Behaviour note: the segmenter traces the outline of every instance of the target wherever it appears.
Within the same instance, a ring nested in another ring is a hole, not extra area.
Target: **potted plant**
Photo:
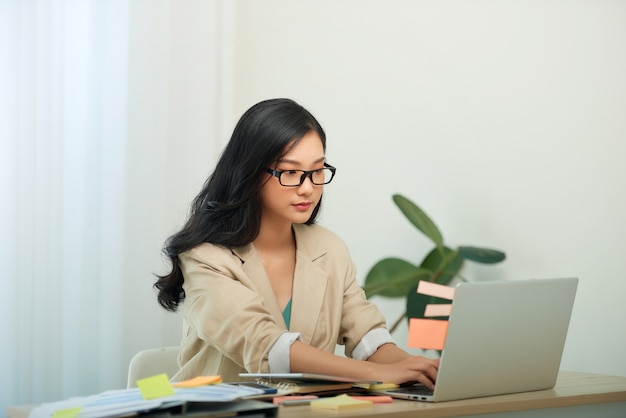
[[[393,257],[380,260],[368,271],[363,288],[368,298],[377,295],[392,298],[406,298],[406,310],[390,328],[390,333],[395,331],[403,319],[420,318],[424,316],[425,305],[433,303],[450,303],[441,299],[419,294],[416,291],[419,281],[424,280],[444,285],[450,285],[454,280],[467,281],[459,274],[466,260],[486,264],[493,264],[503,261],[506,257],[504,252],[492,249],[481,248],[473,246],[462,246],[452,249],[445,245],[442,235],[438,228],[425,212],[414,203],[398,193],[392,196],[394,202],[409,221],[420,231],[434,243],[435,247],[417,264],[398,258]]]

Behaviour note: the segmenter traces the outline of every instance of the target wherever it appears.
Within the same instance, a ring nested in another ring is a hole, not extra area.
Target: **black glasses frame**
[[[274,170],[266,167],[266,171],[273,176],[277,177],[281,186],[286,187],[298,187],[302,185],[307,177],[311,180],[312,184],[317,185],[324,185],[330,183],[334,177],[336,172],[336,168],[324,162],[324,168],[320,169],[310,170]],[[292,185],[286,185],[282,183],[281,176],[284,172],[288,172],[291,171],[302,172],[299,183]],[[316,183],[313,179],[312,174],[325,169],[330,169],[331,173],[331,177],[326,181],[322,183]]]

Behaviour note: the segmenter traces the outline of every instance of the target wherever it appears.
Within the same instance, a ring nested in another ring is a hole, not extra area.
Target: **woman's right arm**
[[[414,381],[422,383],[428,387],[433,389],[440,360],[410,355],[397,361],[389,363],[383,363],[371,361],[364,361],[347,358],[323,351],[296,340],[291,346],[290,353],[291,372],[307,372],[349,377],[353,378],[380,381],[397,384]],[[384,355],[383,351],[390,348],[383,344],[378,350],[384,350],[376,353],[371,357]]]

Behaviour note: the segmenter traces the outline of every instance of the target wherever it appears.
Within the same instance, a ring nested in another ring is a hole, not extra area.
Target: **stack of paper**
[[[262,390],[253,388],[220,383],[206,385],[207,381],[217,381],[207,377],[177,385],[173,387],[166,375],[162,374],[137,381],[138,388],[107,391],[99,394],[85,397],[79,397],[57,402],[43,404],[33,410],[29,418],[47,418],[54,416],[89,418],[111,417],[159,409],[164,409],[182,405],[191,402],[224,402],[238,400],[247,396],[262,394]],[[204,386],[196,386],[199,382],[203,382]]]

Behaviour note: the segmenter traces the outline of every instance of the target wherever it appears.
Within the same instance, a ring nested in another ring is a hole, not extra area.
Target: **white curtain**
[[[119,339],[120,310],[110,308],[116,298],[122,277],[119,263],[107,263],[123,257],[123,235],[126,121],[126,72],[128,10],[119,2],[70,2],[19,1],[2,4],[2,107],[3,233],[2,247],[5,302],[2,306],[2,388],[9,399],[20,401],[41,400],[98,388],[100,380],[111,381],[111,370],[122,367],[119,348],[113,343]],[[98,360],[105,351],[112,368],[100,370]]]
[[[154,346],[178,344],[181,319],[158,308],[152,286],[154,274],[165,270],[160,251],[163,242],[184,219],[188,203],[210,169],[228,128],[217,117],[229,112],[228,74],[224,74],[223,57],[228,54],[230,7],[219,2],[148,0],[0,0],[0,159],[1,209],[0,272],[4,300],[0,307],[0,364],[1,410],[10,405],[51,401],[125,386],[128,361],[136,351]]]

